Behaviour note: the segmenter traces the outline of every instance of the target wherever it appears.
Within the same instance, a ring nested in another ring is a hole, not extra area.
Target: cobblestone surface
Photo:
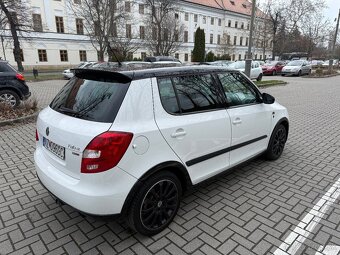
[[[229,173],[197,186],[184,196],[178,215],[168,229],[150,239],[130,231],[121,218],[82,215],[67,205],[59,206],[39,183],[34,169],[33,154],[35,147],[35,123],[30,123],[0,128],[0,254],[210,254],[269,254],[274,252],[314,205],[340,176],[340,77],[321,79],[304,79],[297,77],[285,77],[290,83],[289,85],[269,88],[263,90],[273,95],[288,108],[291,120],[290,135],[283,155],[279,160],[272,162],[257,159]],[[324,254],[316,251],[327,251],[323,247],[340,244],[340,207],[337,200],[301,247],[296,254]],[[66,81],[50,81],[30,84],[31,92],[40,100],[41,107],[47,105],[60,88],[64,85]]]

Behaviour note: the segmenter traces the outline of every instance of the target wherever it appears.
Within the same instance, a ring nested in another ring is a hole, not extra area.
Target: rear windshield
[[[11,66],[7,63],[5,62],[0,62],[0,72],[16,72],[16,70]]]
[[[54,110],[61,113],[78,118],[91,121],[108,123],[112,123],[116,116],[130,84],[116,81],[99,81],[76,78],[70,80],[57,95],[49,106]]]

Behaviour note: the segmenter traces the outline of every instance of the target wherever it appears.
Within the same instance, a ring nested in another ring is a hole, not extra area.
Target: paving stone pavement
[[[291,83],[286,86],[273,87],[262,90],[273,95],[288,108],[291,117],[289,139],[282,157],[278,160],[270,162],[258,159],[239,167],[233,171],[196,186],[184,196],[178,215],[168,229],[153,237],[145,237],[130,231],[120,217],[95,217],[81,214],[67,205],[58,205],[44,188],[39,184],[34,167],[33,154],[35,147],[35,123],[30,123],[0,128],[0,254],[189,254],[240,254],[270,254],[275,251],[300,221],[340,176],[340,77],[321,79],[305,79],[297,77],[283,77]],[[340,245],[340,201],[336,201],[301,247],[297,254],[315,254],[320,248],[329,245]],[[47,105],[60,88],[64,85],[66,81],[50,81],[29,84],[32,92],[40,101],[40,106]]]

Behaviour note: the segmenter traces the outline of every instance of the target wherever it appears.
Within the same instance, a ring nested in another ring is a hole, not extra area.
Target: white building
[[[75,17],[69,7],[69,4],[81,4],[81,0],[31,0],[33,26],[35,31],[31,33],[29,40],[21,40],[23,63],[26,70],[32,69],[34,67],[40,69],[60,69],[76,65],[83,61],[97,61],[97,53],[91,43],[89,37],[84,34],[83,22],[81,18]],[[248,48],[251,5],[247,0],[181,0],[179,18],[185,24],[184,42],[179,51],[174,55],[184,62],[190,61],[192,52],[194,45],[194,33],[199,26],[205,30],[206,38],[206,52],[212,51],[216,55],[220,55],[220,44],[224,33],[227,33],[232,47],[230,54],[232,60],[239,60],[244,59]],[[5,31],[3,45],[5,49],[5,53],[0,49],[0,57],[5,58],[15,65],[13,54],[13,48],[9,31]],[[131,11],[136,22],[132,25],[132,30],[137,31],[137,36],[143,19],[139,11],[139,1],[134,0],[135,4],[131,5]],[[254,47],[253,50],[253,58],[258,59],[271,58],[271,46],[264,53],[263,49]],[[139,49],[133,56],[137,58],[142,58],[146,55],[151,55],[146,49]],[[257,19],[258,27],[266,20],[263,19]],[[267,42],[269,46],[272,43]]]

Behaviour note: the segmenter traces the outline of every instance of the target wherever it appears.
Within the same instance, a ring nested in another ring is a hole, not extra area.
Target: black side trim
[[[266,135],[259,137],[242,143],[226,148],[218,151],[201,156],[193,159],[186,162],[186,164],[188,167],[193,165],[204,161],[209,159],[220,155],[240,148],[256,142],[264,139],[267,138],[267,135]]]

